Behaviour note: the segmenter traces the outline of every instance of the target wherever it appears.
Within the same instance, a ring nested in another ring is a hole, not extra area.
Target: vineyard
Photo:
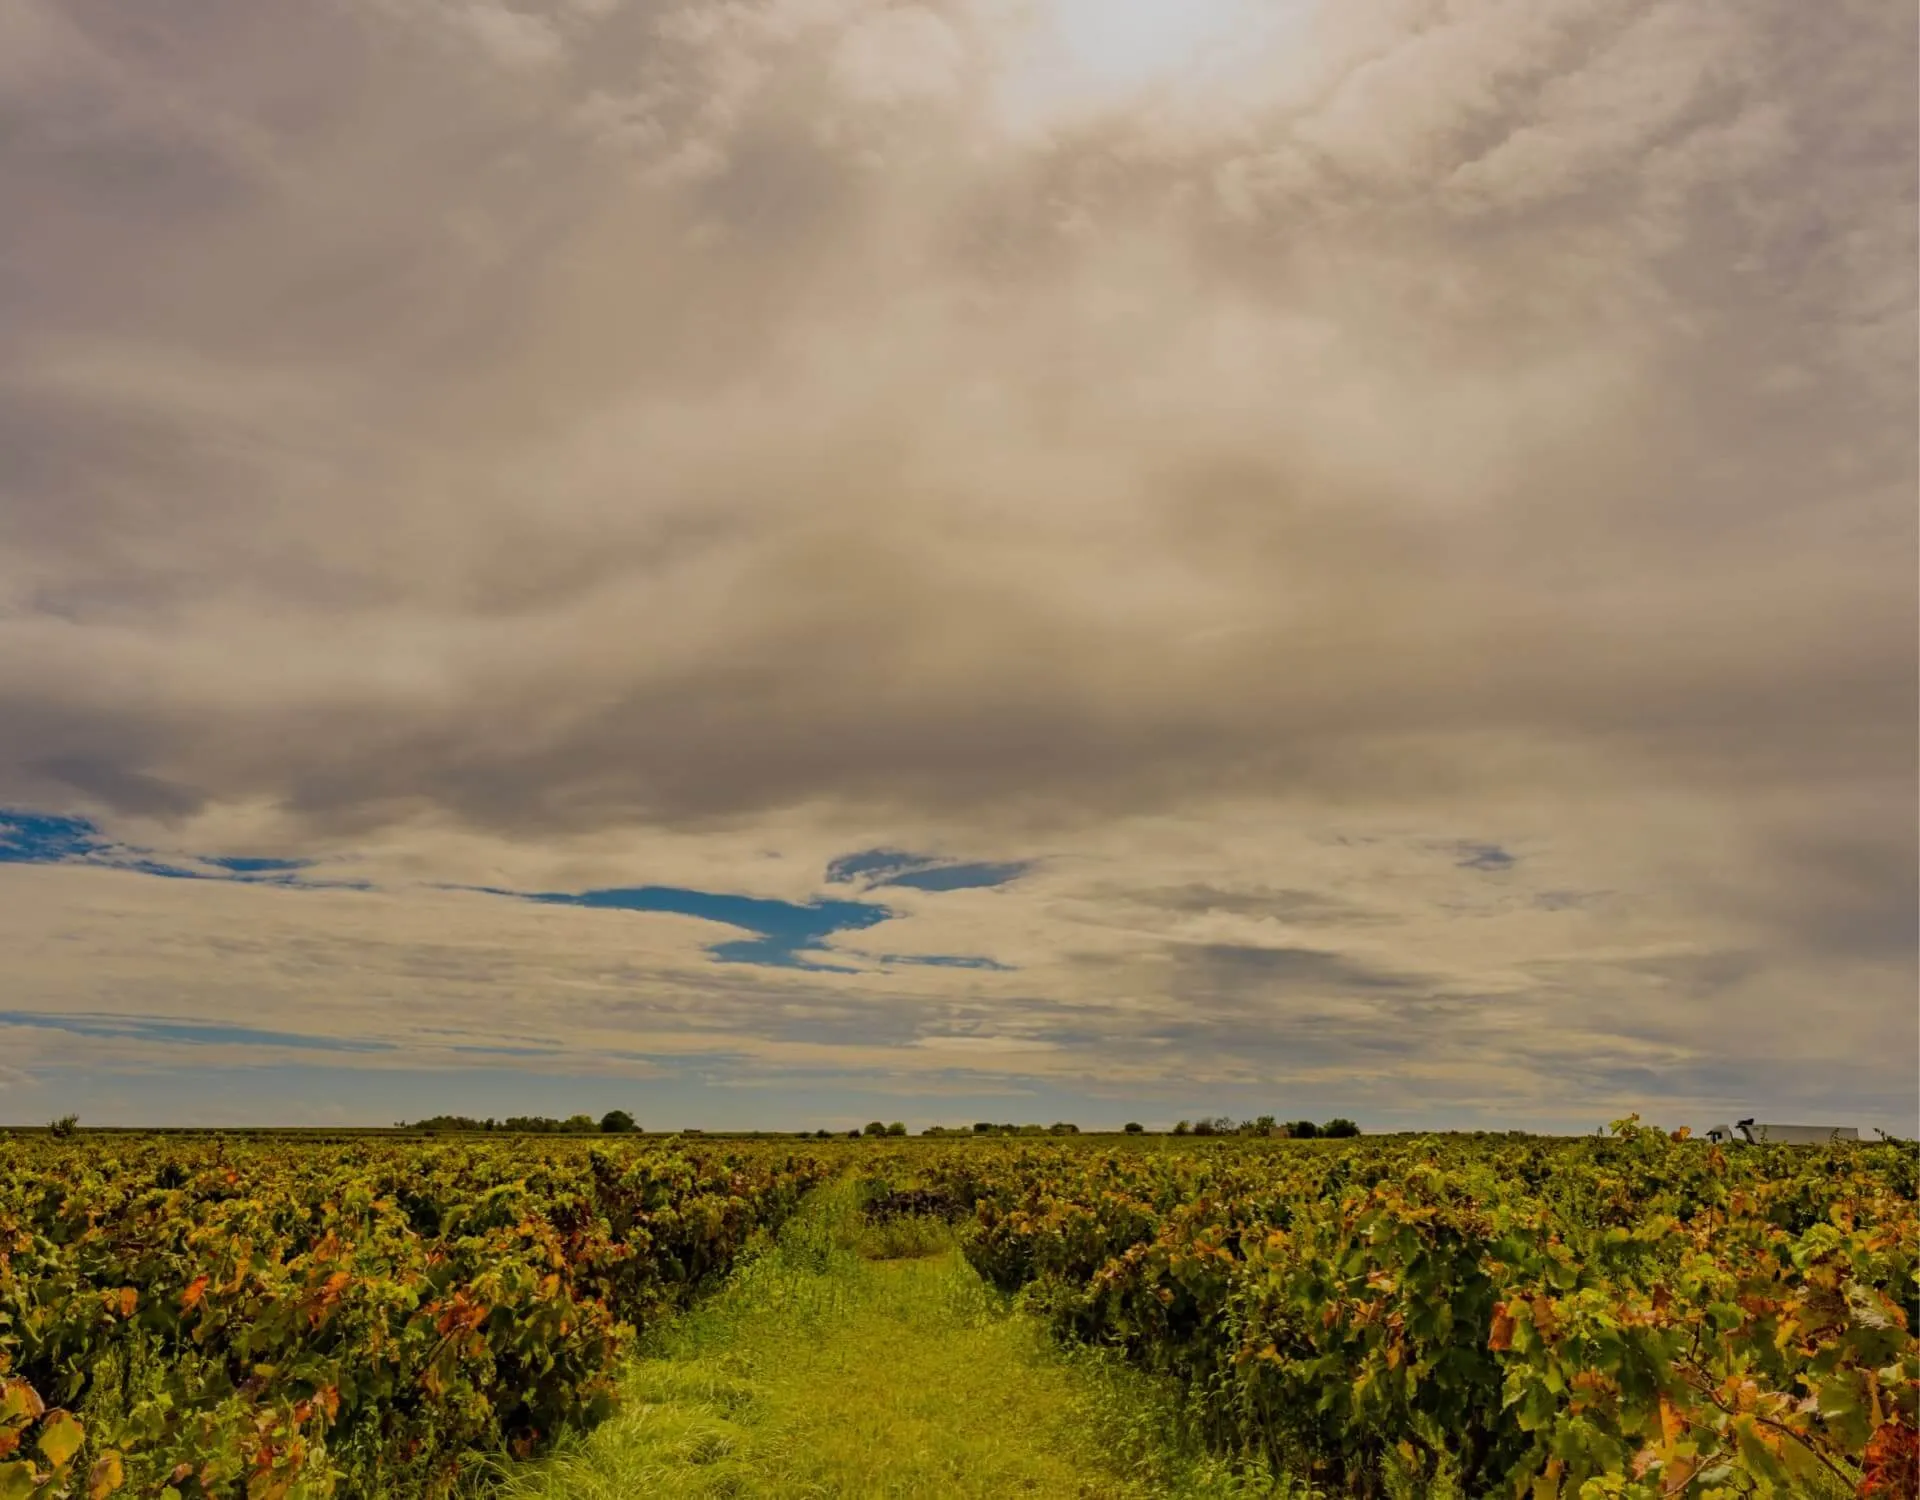
[[[609,1413],[632,1341],[723,1275],[818,1184],[850,1178],[870,1223],[944,1220],[973,1269],[1074,1346],[1096,1346],[1162,1380],[1209,1448],[1329,1496],[1691,1497],[1916,1496],[1920,1243],[1914,1154],[1900,1144],[1723,1149],[1624,1122],[1608,1140],[1436,1137],[1315,1141],[1138,1138],[814,1141],[349,1138],[327,1143],[140,1137],[0,1139],[0,1498],[122,1495],[259,1499],[444,1495]]]
[[[1063,1339],[1106,1346],[1183,1384],[1210,1440],[1343,1495],[1444,1493],[1549,1497],[1915,1496],[1920,1372],[1915,1156],[1901,1145],[1721,1150],[1627,1122],[1608,1141],[1445,1141],[1186,1147],[1160,1152],[1076,1148],[940,1149],[871,1175],[874,1212],[939,1212],[967,1222],[965,1254],[986,1280],[1025,1293]]]
[[[724,1150],[592,1141],[432,1145],[362,1138],[331,1145],[116,1138],[63,1140],[0,1140],[0,1498],[112,1495],[303,1500],[321,1496],[428,1496],[447,1493],[489,1453],[531,1451],[561,1427],[592,1423],[610,1407],[615,1372],[634,1334],[725,1272],[755,1231],[783,1220],[826,1170],[818,1156],[775,1148]]]

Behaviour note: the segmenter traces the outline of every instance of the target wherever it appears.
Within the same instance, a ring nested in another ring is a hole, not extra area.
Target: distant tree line
[[[1204,1136],[1246,1135],[1300,1139],[1356,1137],[1361,1133],[1358,1126],[1350,1119],[1339,1116],[1320,1125],[1310,1120],[1280,1121],[1268,1114],[1238,1123],[1226,1116],[1177,1121],[1171,1134]]]
[[[1009,1123],[975,1122],[969,1132],[958,1129],[941,1132],[956,1135],[968,1134],[979,1135],[1072,1135],[1080,1133],[1079,1126],[1070,1122],[1056,1122],[1049,1126],[1036,1123],[1017,1125]],[[931,1133],[941,1127],[934,1127],[926,1133]]]
[[[456,1115],[439,1115],[412,1122],[396,1122],[397,1129],[434,1133],[493,1132],[520,1134],[632,1133],[639,1129],[630,1113],[617,1109],[609,1111],[597,1120],[586,1114],[577,1114],[563,1119],[541,1116],[517,1116],[500,1119],[489,1117],[483,1119]]]
[[[1240,1122],[1224,1116],[1178,1121],[1171,1129],[1174,1136],[1220,1136],[1233,1135],[1301,1139],[1355,1137],[1362,1132],[1352,1120],[1340,1117],[1319,1124],[1310,1120],[1281,1121],[1269,1114]],[[930,1125],[921,1130],[922,1137],[1023,1136],[1068,1136],[1081,1134],[1079,1125],[1069,1122],[1014,1124],[980,1121],[969,1127]],[[874,1122],[842,1131],[823,1128],[799,1134],[824,1140],[841,1135],[848,1138],[901,1137],[910,1133],[903,1122]],[[1143,1124],[1130,1121],[1123,1128],[1125,1134],[1135,1135],[1147,1133]]]
[[[428,1133],[496,1132],[506,1134],[553,1134],[634,1133],[641,1130],[629,1112],[615,1109],[597,1119],[581,1113],[563,1119],[543,1116],[513,1116],[502,1119],[443,1114],[409,1122],[396,1122],[396,1129]],[[1242,1122],[1222,1116],[1177,1121],[1170,1133],[1176,1136],[1258,1136],[1299,1139],[1352,1137],[1361,1134],[1357,1124],[1339,1117],[1319,1124],[1309,1120],[1282,1121],[1265,1114]],[[968,1127],[926,1126],[920,1133],[927,1137],[1016,1136],[1020,1137],[1069,1136],[1081,1134],[1080,1126],[1071,1122],[1013,1124],[982,1121]],[[843,1130],[820,1129],[798,1132],[802,1138],[899,1138],[910,1134],[905,1123],[876,1121]],[[1123,1132],[1134,1135],[1148,1133],[1139,1122],[1127,1122]],[[73,1124],[64,1120],[50,1127],[56,1134],[72,1132]],[[683,1134],[700,1134],[691,1128]]]

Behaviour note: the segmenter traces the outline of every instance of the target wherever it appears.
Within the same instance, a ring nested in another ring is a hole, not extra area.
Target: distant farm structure
[[[1724,1124],[1713,1127],[1706,1132],[1707,1140],[1717,1143],[1822,1145],[1841,1140],[1851,1141],[1859,1139],[1858,1129],[1850,1127],[1760,1123],[1749,1117],[1729,1126]]]

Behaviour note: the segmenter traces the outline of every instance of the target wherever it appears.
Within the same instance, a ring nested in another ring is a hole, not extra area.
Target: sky
[[[1915,10],[1869,0],[281,0],[0,0],[0,1122],[377,1124],[428,1115],[630,1111],[648,1129],[1349,1115],[1368,1128],[1588,1130],[1633,1111],[1669,1127],[1749,1116],[1915,1133],[1920,1115]]]

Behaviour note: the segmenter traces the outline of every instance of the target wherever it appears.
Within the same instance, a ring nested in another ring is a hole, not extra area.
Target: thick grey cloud
[[[805,899],[847,850],[885,846],[1042,872],[990,893],[927,891],[824,1011],[727,974],[710,1029],[736,1047],[873,1044],[854,1076],[962,1059],[1015,1076],[1236,1077],[1225,1012],[1261,1016],[1279,1050],[1328,994],[1326,1076],[1376,1053],[1432,1054],[1427,1105],[1553,1115],[1553,1100],[1516,1081],[1560,1035],[1605,1075],[1705,1098],[1724,1005],[1747,1007],[1747,1078],[1780,1077],[1809,985],[1837,992],[1816,1100],[1862,1091],[1847,1054],[1877,1058],[1883,1100],[1916,1039],[1915,16],[1883,5],[1673,0],[1137,4],[1119,26],[1068,0],[445,3],[221,4],[165,17],[111,3],[0,0],[0,180],[10,227],[0,265],[0,804],[93,814],[148,845],[352,858],[395,903],[414,880],[558,890],[653,881]],[[37,1006],[90,1010],[111,923],[85,929],[34,981]],[[615,987],[665,1018],[702,970],[693,940]],[[865,965],[949,953],[992,954],[1008,975],[928,971],[882,1000]],[[569,966],[528,926],[511,1009]],[[429,930],[374,945],[401,1005]],[[316,965],[303,992],[378,1026],[346,998],[360,980]],[[1508,996],[1461,1018],[1455,996]]]

